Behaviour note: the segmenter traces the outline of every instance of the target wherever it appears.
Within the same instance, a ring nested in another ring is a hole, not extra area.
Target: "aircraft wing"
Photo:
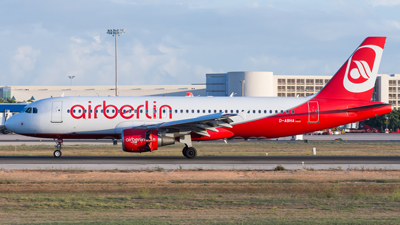
[[[210,136],[207,131],[208,130],[219,132],[216,128],[221,127],[226,127],[230,128],[233,127],[229,124],[233,122],[233,120],[229,118],[238,114],[229,114],[220,112],[222,113],[217,113],[198,117],[189,119],[179,120],[152,125],[145,128],[148,129],[152,129],[173,130],[177,130],[185,132],[193,132],[198,134],[202,136]]]

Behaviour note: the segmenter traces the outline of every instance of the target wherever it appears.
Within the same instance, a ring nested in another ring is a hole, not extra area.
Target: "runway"
[[[178,169],[197,170],[272,170],[278,165],[282,165],[288,170],[311,169],[319,170],[338,169],[356,169],[363,170],[371,169],[394,170],[400,170],[400,157],[372,156],[267,156],[262,157],[244,156],[232,156],[210,157],[204,156],[189,160],[181,156],[173,156],[169,157],[165,156],[156,157],[152,156],[97,157],[89,156],[64,156],[58,159],[51,156],[25,156],[21,157],[15,156],[9,156],[7,157],[0,157],[0,169],[21,169],[36,170],[40,169],[61,170],[67,169],[72,170],[170,170]],[[400,141],[400,134],[394,133],[389,134],[379,133],[371,133],[359,134],[350,133],[342,135],[304,135],[304,139],[311,141],[333,141],[338,138],[348,141],[357,142],[396,142]],[[54,145],[53,139],[44,139],[28,137],[14,134],[0,135],[0,145]],[[112,144],[112,140],[64,140],[64,145],[95,144]],[[283,137],[283,138],[268,140],[247,140],[251,142],[286,142],[290,141],[291,137]],[[242,138],[241,140],[228,140],[228,143],[243,142]],[[212,142],[221,143],[221,140]]]
[[[124,157],[113,157],[73,156],[66,156],[57,159],[51,156],[34,156],[30,157],[24,156],[4,156],[0,158],[0,169],[25,169],[32,170],[43,169],[58,170],[62,169],[77,170],[165,170],[183,169],[190,170],[273,170],[278,164],[290,170],[309,169],[321,170],[336,169],[366,170],[370,169],[393,170],[400,170],[400,156],[267,156],[263,157],[255,156],[204,156],[193,159],[187,159],[183,157],[175,156],[162,156],[158,157],[150,156],[143,156],[134,157],[130,156]]]
[[[387,134],[383,133],[345,133],[347,134],[335,135],[303,135],[304,140],[315,141],[333,141],[336,139],[340,138],[344,141],[353,142],[385,142],[389,141],[396,142],[400,142],[400,133],[391,133]],[[54,140],[52,139],[40,138],[28,137],[16,134],[0,134],[0,145],[23,145],[21,144],[30,145],[54,145]],[[112,140],[108,139],[101,139],[97,140],[91,139],[88,140],[84,139],[64,139],[64,145],[94,144],[112,144]],[[292,137],[282,137],[268,140],[263,140],[251,139],[247,141],[252,142],[273,142],[277,141],[280,142],[284,142],[291,141]],[[243,142],[243,139],[237,139],[235,140],[228,140],[228,143]],[[221,139],[216,141],[208,141],[211,142],[222,143]],[[118,144],[121,144],[121,140],[118,140]]]

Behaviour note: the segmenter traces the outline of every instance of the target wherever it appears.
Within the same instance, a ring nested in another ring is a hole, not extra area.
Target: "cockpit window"
[[[33,108],[33,113],[38,113],[38,112],[37,108]]]
[[[25,112],[26,113],[32,113],[32,107],[31,109],[30,107],[26,109]]]

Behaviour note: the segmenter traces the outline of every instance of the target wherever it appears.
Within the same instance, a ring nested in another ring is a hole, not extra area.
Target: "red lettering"
[[[118,108],[114,105],[106,105],[106,101],[103,101],[103,112],[104,116],[108,119],[114,119],[118,114]],[[115,114],[111,116],[108,116],[106,112],[107,108],[110,108],[108,107],[114,108],[115,112]]]
[[[96,105],[93,110],[90,100],[88,106],[88,111],[86,112],[84,106],[80,105],[73,105],[70,111],[71,116],[75,119],[86,119],[86,113],[88,118],[88,119],[92,119],[92,112],[93,114],[93,118],[96,119],[98,118],[98,114],[101,108],[101,113],[108,119],[112,119],[117,118],[118,114],[124,119],[130,119],[134,117],[135,111],[133,105],[123,105],[119,110],[116,105],[109,104],[111,105],[107,105],[105,100],[102,105]],[[144,109],[146,110],[145,114],[148,119],[157,119],[157,110],[156,101],[153,101],[154,104],[152,108],[153,113],[149,112],[149,108],[148,101],[145,101],[145,104],[138,106],[136,110],[136,118],[139,119],[140,115],[140,111]],[[163,115],[163,109],[168,111],[169,119],[172,119],[172,107],[168,105],[162,105],[159,109],[159,118],[162,119]],[[77,108],[82,111],[82,114],[77,115],[74,111]],[[111,108],[115,111],[112,111],[112,115],[109,117],[110,113],[107,114],[107,109]]]
[[[81,105],[76,105],[72,106],[72,107],[70,111],[71,116],[76,119],[81,119],[81,118],[85,119],[86,118],[85,115],[85,108]],[[82,114],[79,116],[75,116],[73,110],[74,112],[75,107],[76,108],[78,107],[82,109]]]
[[[145,110],[146,110],[145,114],[148,119],[151,119],[152,117],[148,115],[148,101],[145,101]]]
[[[101,105],[97,105],[96,107],[95,105],[94,112],[94,118],[97,119],[97,111],[100,106],[101,108]]]
[[[152,102],[154,103],[153,108],[153,119],[156,119],[157,115],[156,117],[156,101]]]
[[[169,119],[172,119],[172,110],[171,106],[167,105],[163,105],[161,106],[159,112],[160,110],[159,114],[159,118],[162,119],[162,108],[167,107],[169,110]]]
[[[88,118],[91,119],[91,105],[89,105],[88,108]],[[91,101],[88,102],[91,103]]]
[[[130,105],[125,105],[121,107],[120,110],[120,114],[122,118],[127,119],[131,119],[134,115],[134,108]],[[129,110],[126,112],[125,113],[123,112],[124,108],[129,108],[132,112],[133,113],[129,116],[128,116],[123,115],[129,112]]]
[[[137,119],[139,119],[140,112],[139,109],[145,106],[143,105],[139,105],[137,108]]]

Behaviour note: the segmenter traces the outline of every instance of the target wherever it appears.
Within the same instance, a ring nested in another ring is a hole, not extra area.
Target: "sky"
[[[0,0],[0,85],[70,85],[69,76],[74,76],[73,85],[115,85],[115,48],[114,37],[106,33],[107,29],[125,28],[125,34],[118,37],[118,73],[119,85],[145,85],[205,83],[205,73],[223,73],[233,71],[270,71],[278,75],[333,75],[363,40],[368,36],[386,36],[387,40],[379,72],[389,74],[400,73],[400,0],[295,0],[291,1],[277,0],[250,1],[240,0],[204,0],[200,1],[188,0],[146,0],[142,1],[118,0]]]

